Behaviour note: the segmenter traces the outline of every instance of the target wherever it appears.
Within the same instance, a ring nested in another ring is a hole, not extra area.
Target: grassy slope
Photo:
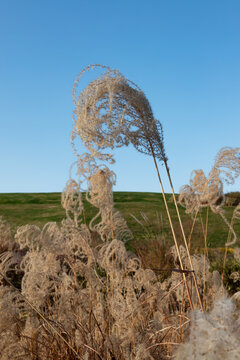
[[[60,223],[64,217],[65,213],[61,206],[61,193],[29,193],[27,194],[0,194],[0,215],[12,224],[14,229],[18,226],[29,224],[34,224],[42,227],[46,222],[53,221]],[[171,234],[166,213],[163,202],[162,195],[157,193],[116,192],[114,192],[115,207],[120,210],[124,216],[137,241],[144,239],[146,232],[136,221],[131,215],[132,214],[142,221],[141,213],[146,214],[149,219],[149,223],[145,227],[151,232],[156,233],[160,232],[165,235],[167,239],[172,239]],[[225,224],[220,217],[221,216],[209,212],[208,243],[208,247],[223,247],[227,238],[228,230]],[[202,229],[200,217],[199,216],[193,233],[192,244],[196,247],[203,247],[203,242]],[[173,202],[169,201],[169,205],[173,220],[176,233],[179,239],[181,238],[181,232],[178,224]],[[190,216],[186,215],[182,207],[180,211],[187,236],[190,230],[192,221]],[[96,212],[88,203],[85,204],[86,214],[87,223]],[[229,207],[225,209],[227,218],[230,220],[233,208]],[[235,229],[240,238],[240,224],[235,224]],[[205,222],[205,217],[206,211],[202,211],[203,222]],[[166,198],[171,199],[170,194]]]

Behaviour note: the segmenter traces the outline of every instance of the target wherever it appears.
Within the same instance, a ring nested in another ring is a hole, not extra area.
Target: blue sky
[[[123,0],[119,1],[47,0],[0,0],[0,118],[1,126],[0,139],[1,169],[0,192],[41,192],[62,191],[68,178],[68,170],[74,158],[70,142],[70,136],[73,124],[72,119],[73,104],[72,99],[72,85],[77,74],[88,64],[101,63],[120,70],[125,76],[139,85],[148,97],[155,115],[162,123],[165,135],[165,146],[176,191],[188,182],[192,170],[201,168],[208,174],[217,152],[223,146],[240,147],[240,0],[203,0],[199,1],[185,0],[151,0],[147,1]],[[122,148],[115,151],[116,164],[112,168],[117,174],[116,191],[160,191],[152,159],[137,152],[131,148]],[[225,187],[225,191],[240,190],[240,179],[233,187]],[[162,167],[161,169],[165,190],[170,190]]]

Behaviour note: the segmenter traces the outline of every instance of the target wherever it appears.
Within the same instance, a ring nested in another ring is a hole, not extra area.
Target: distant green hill
[[[148,236],[162,236],[171,241],[172,237],[161,193],[121,192],[114,192],[115,207],[121,211],[134,235],[136,242],[144,239]],[[61,193],[14,193],[9,194],[0,194],[0,216],[10,222],[15,230],[18,225],[33,224],[41,227],[47,222],[53,221],[59,223],[65,216],[65,212],[61,205]],[[227,227],[218,214],[213,214],[210,210],[209,215],[208,237],[207,241],[209,247],[223,247],[226,241],[228,233]],[[202,227],[201,218],[198,217],[193,233],[192,242],[194,247],[203,247]],[[177,237],[181,239],[181,233],[177,219],[174,205],[171,199],[171,195],[167,193],[167,197],[169,204],[170,212],[172,216]],[[187,237],[190,232],[192,221],[191,217],[185,213],[184,208],[179,208]],[[96,209],[92,207],[89,203],[85,201],[85,210],[86,224],[96,213]],[[225,208],[227,217],[230,221],[233,208],[229,206]],[[235,229],[240,238],[240,222],[235,224]],[[203,224],[205,224],[206,208],[202,213],[202,218]]]

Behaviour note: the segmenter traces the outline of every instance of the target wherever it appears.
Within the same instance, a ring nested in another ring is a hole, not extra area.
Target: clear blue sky
[[[1,165],[0,192],[41,192],[62,191],[68,178],[68,170],[74,158],[70,142],[70,135],[72,128],[72,86],[75,78],[82,68],[89,64],[100,63],[119,69],[125,76],[139,85],[148,97],[155,115],[163,123],[166,150],[176,192],[182,184],[188,183],[191,170],[202,168],[208,174],[218,150],[224,146],[240,147],[240,0],[164,0],[123,0],[119,1],[107,0],[47,0],[0,0],[0,153]],[[115,152],[116,164],[113,168],[117,175],[116,191],[160,191],[152,159],[129,148],[122,148]],[[234,186],[225,190],[240,190],[239,178]],[[170,190],[165,177],[163,176],[166,191]]]

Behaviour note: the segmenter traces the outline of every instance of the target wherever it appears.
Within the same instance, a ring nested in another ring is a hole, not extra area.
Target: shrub
[[[236,205],[240,204],[240,192],[230,192],[226,194],[225,195],[225,206],[238,206]]]

